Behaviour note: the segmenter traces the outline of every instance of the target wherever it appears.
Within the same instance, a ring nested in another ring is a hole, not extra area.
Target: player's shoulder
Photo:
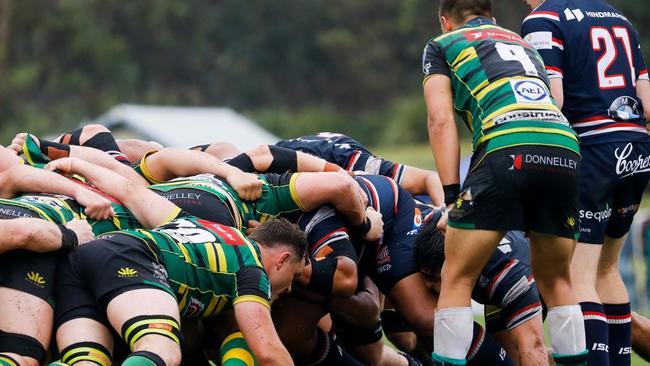
[[[540,5],[529,13],[529,14],[524,20],[524,24],[529,22],[540,21],[549,21],[559,23],[565,18],[564,10],[569,8],[571,4],[569,0],[546,0]]]

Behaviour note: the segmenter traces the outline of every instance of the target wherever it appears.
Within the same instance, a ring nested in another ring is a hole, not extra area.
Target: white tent
[[[134,105],[128,104],[121,104],[112,108],[105,114],[98,118],[97,122],[104,124],[119,135],[126,135],[130,137],[156,141],[165,146],[188,147],[220,141],[226,141],[231,143],[241,150],[246,150],[261,144],[273,144],[280,139],[264,129],[251,120],[228,108],[178,107]]]

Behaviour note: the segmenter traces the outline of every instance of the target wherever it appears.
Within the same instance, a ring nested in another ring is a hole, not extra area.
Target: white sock
[[[446,308],[437,310],[435,315],[434,332],[434,352],[439,355],[447,358],[456,359],[465,359],[470,348],[473,335],[473,315],[471,307],[458,307],[454,308]]]
[[[579,305],[568,305],[566,306],[560,306],[549,308],[546,320],[551,342],[554,353],[562,355],[573,355],[578,354],[586,350],[585,330],[583,314]]]

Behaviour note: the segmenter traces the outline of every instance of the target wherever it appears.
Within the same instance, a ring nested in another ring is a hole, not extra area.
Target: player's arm
[[[551,93],[557,104],[558,108],[562,109],[563,105],[564,98],[563,87],[563,79],[558,77],[553,77],[555,78],[550,78],[550,83]]]
[[[78,174],[83,176],[91,182],[98,189],[122,202],[134,215],[139,222],[146,228],[154,228],[163,224],[176,217],[182,211],[176,205],[143,186],[137,184],[110,170],[79,159],[69,158],[55,160],[46,167],[53,170],[57,169],[67,174]]]
[[[298,173],[295,182],[295,195],[300,203],[301,209],[306,212],[312,211],[318,207],[327,204],[333,205],[337,211],[343,215],[353,227],[364,228],[362,234],[366,240],[373,241],[378,240],[383,232],[383,224],[380,214],[374,211],[371,207],[367,207],[367,197],[358,185],[349,175],[329,172],[320,173]]]
[[[0,144],[0,171],[3,171],[11,167],[24,164],[24,162],[21,158],[17,156],[17,154],[14,150],[4,147]]]
[[[65,195],[74,199],[85,208],[85,214],[91,218],[100,220],[109,218],[113,213],[110,201],[93,192],[79,184],[51,171],[40,169],[25,165],[18,165],[0,173],[0,197],[5,198],[12,198],[20,193],[29,192],[33,192]]]
[[[255,172],[283,173],[288,172],[339,172],[344,170],[337,165],[329,162],[321,158],[301,152],[273,145],[260,145],[256,147],[229,160],[229,164],[236,166],[244,171]]]
[[[270,309],[266,306],[258,302],[252,301],[238,302],[234,306],[235,317],[238,325],[245,339],[255,358],[260,366],[289,366],[294,365],[292,358],[282,343],[275,329],[271,316]]]
[[[193,150],[174,148],[165,148],[155,153],[146,155],[140,165],[147,168],[143,169],[152,181],[167,181],[175,178],[207,173],[213,174],[226,180],[230,186],[234,188],[242,199],[247,200],[257,200],[261,195],[262,183],[256,175],[242,172],[241,170],[222,161],[209,154]]]
[[[0,230],[3,234],[0,238],[0,254],[10,250],[20,249],[38,252],[47,252],[62,249],[71,249],[90,240],[93,236],[91,227],[85,220],[74,220],[68,223],[64,226],[55,224],[44,220],[33,218],[19,218],[8,220],[0,220]]]
[[[444,204],[444,194],[441,182],[437,172],[410,166],[404,166],[404,174],[400,185],[409,192],[416,195],[425,194],[431,198],[434,205],[439,207]]]
[[[459,190],[460,179],[459,174],[460,148],[453,104],[453,93],[449,76],[439,74],[429,77],[424,83],[424,96],[428,112],[428,119],[427,124],[430,144],[435,160],[438,173],[442,184],[449,193],[445,192],[445,203],[448,205],[452,203]]]
[[[47,141],[30,134],[20,133],[13,138],[11,148],[18,152],[23,151],[23,147],[29,137],[39,146],[44,155],[53,160],[59,157],[70,157],[82,159],[111,170],[141,185],[147,185],[147,182],[130,167],[120,162],[106,152],[92,147],[65,144],[57,142]],[[55,151],[60,156],[51,156],[50,151]]]
[[[117,139],[116,141],[119,147],[120,151],[132,162],[140,161],[144,155],[148,152],[153,151],[158,151],[163,149],[162,145],[154,141],[147,141],[136,139]]]

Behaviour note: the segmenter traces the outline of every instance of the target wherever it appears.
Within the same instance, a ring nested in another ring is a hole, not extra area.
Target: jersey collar
[[[484,25],[488,24],[493,25],[495,25],[494,21],[490,18],[484,17],[477,17],[465,23],[465,26],[472,27]]]

